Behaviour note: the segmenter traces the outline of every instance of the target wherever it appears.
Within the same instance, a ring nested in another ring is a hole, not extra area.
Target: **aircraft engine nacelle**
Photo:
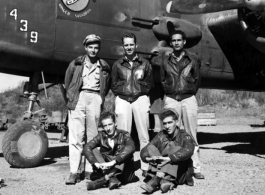
[[[246,38],[249,42],[252,45],[261,52],[265,54],[265,11],[261,12],[258,12],[252,11],[246,8],[242,9],[238,9],[238,17],[240,25],[243,31]]]
[[[153,31],[158,40],[160,41],[164,40],[169,43],[170,39],[169,34],[174,30],[180,30],[184,31],[187,37],[186,43],[185,47],[188,48],[192,47],[198,44],[202,37],[202,33],[199,26],[185,20],[180,19],[176,18],[166,17],[157,17],[153,19],[160,22],[159,23],[159,24],[153,26]]]
[[[249,9],[253,11],[259,11],[257,12],[264,11],[265,9],[264,9],[265,7],[265,1],[263,0],[245,0],[244,3],[245,1],[245,6]]]

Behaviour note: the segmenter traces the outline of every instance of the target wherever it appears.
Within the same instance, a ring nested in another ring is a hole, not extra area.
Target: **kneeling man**
[[[92,190],[97,189],[102,187],[107,183],[110,190],[117,188],[123,183],[124,184],[128,183],[133,181],[135,176],[133,154],[135,151],[135,146],[133,141],[130,135],[127,131],[120,130],[116,128],[116,117],[114,113],[110,112],[103,112],[100,117],[99,121],[104,131],[99,131],[98,135],[95,137],[85,145],[83,152],[88,161],[92,164],[94,170],[90,177],[90,181],[87,182],[87,190]]]
[[[147,146],[143,148],[140,154],[143,161],[149,163],[148,175],[152,177],[147,183],[141,186],[147,193],[152,193],[159,188],[165,193],[173,189],[177,185],[186,183],[188,185],[193,186],[194,184],[192,177],[193,171],[191,156],[193,155],[195,145],[194,141],[189,134],[186,133],[185,130],[180,130],[178,126],[178,114],[168,109],[162,111],[159,117],[163,124],[163,131],[160,131],[156,136]]]

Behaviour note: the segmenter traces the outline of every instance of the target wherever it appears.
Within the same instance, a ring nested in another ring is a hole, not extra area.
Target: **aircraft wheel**
[[[37,166],[41,162],[45,156],[48,148],[48,140],[46,132],[38,125],[32,121],[28,120],[25,120],[12,125],[6,132],[2,142],[2,146],[3,154],[8,163],[14,167],[21,168],[28,168]]]

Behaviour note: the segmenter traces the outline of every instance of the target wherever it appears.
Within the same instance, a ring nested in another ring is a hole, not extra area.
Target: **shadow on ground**
[[[45,158],[56,159],[54,158],[59,158],[67,156],[69,156],[69,149],[68,145],[64,146],[54,147],[49,147],[47,152]]]
[[[222,134],[214,133],[205,133],[201,132],[199,133],[198,134],[198,141],[201,147],[202,148],[209,149],[209,147],[203,147],[204,144],[222,143],[222,142],[226,143],[228,142],[235,143],[242,142],[239,144],[232,145],[230,146],[225,146],[220,149],[225,150],[229,153],[238,153],[254,155],[261,154],[265,154],[265,132],[261,132],[233,133]]]
[[[56,159],[59,158],[67,156],[69,156],[69,147],[67,146],[61,146],[57,147],[49,147],[44,160],[43,160],[39,166],[43,166],[52,164],[57,162]]]

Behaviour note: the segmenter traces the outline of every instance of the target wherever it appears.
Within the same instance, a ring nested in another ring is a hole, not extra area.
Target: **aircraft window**
[[[38,32],[34,31],[32,31],[30,36],[31,38],[30,37],[30,42],[35,43],[37,43],[38,39]]]
[[[26,20],[20,20],[20,22],[23,26],[19,29],[22,31],[27,31],[28,27],[28,21]]]
[[[17,20],[17,9],[13,9],[10,13],[10,16],[12,16],[16,19],[14,20]]]

